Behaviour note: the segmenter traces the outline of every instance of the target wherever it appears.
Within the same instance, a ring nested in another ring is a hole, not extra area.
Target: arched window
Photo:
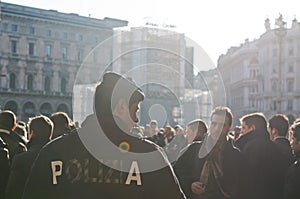
[[[59,112],[63,112],[69,115],[69,110],[67,106],[68,105],[62,104],[60,104],[57,108],[57,110],[55,111]]]
[[[17,115],[18,110],[18,106],[16,102],[14,101],[10,101],[6,103],[4,107],[4,110],[9,110],[13,112]]]
[[[14,89],[16,88],[16,76],[13,72],[11,75],[10,73],[9,80],[9,88]]]
[[[31,102],[26,102],[23,107],[23,115],[22,120],[26,122],[27,122],[30,117],[34,117],[35,115],[35,107],[33,103]]]
[[[65,78],[62,78],[61,81],[61,91],[62,93],[66,93],[66,85],[67,83]]]
[[[277,93],[278,89],[278,81],[274,79],[273,81],[272,79],[271,85],[273,93]]]
[[[29,90],[33,90],[33,74],[32,76],[31,74],[27,76],[27,89]]]
[[[40,113],[43,115],[50,117],[53,112],[52,109],[51,105],[48,103],[44,103],[40,108]]]
[[[50,91],[50,77],[48,76],[45,77],[44,87],[45,91]]]

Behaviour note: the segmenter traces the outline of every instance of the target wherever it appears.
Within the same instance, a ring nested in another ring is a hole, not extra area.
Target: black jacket
[[[5,190],[9,174],[9,159],[8,150],[6,145],[2,139],[0,137],[0,169],[1,173],[0,178],[0,199],[4,199]]]
[[[186,194],[187,198],[191,198],[192,194],[191,188],[191,184],[195,181],[199,180],[200,179],[195,176],[194,175],[194,169],[198,155],[202,142],[203,141],[194,141],[183,149],[182,150],[179,155],[178,159],[175,163],[173,167],[176,175],[177,176],[183,191]]]
[[[136,198],[151,199],[155,198],[176,199],[182,199],[184,196],[180,188],[177,180],[169,163],[159,147],[151,142],[131,136],[122,131],[113,123],[107,120],[101,122],[99,127],[97,119],[94,115],[88,118],[77,132],[65,135],[47,144],[41,151],[33,166],[24,192],[23,199],[48,198],[63,199],[80,199],[84,198],[88,199],[99,198],[109,199],[128,198],[132,199]]]
[[[191,184],[196,181],[199,181],[202,169],[206,160],[208,156],[207,154],[204,158],[199,158],[198,154],[201,147],[203,143],[202,141],[197,141],[189,145],[187,149],[184,153],[178,160],[174,166],[175,173],[178,175],[178,178],[184,191],[187,196],[187,198],[220,199],[224,198],[220,192],[219,188],[217,186],[213,187],[207,187],[207,193],[200,196],[193,194],[191,190]],[[240,177],[241,169],[242,157],[238,149],[233,147],[230,141],[227,141],[225,147],[223,157],[223,170],[224,174],[219,180],[221,186],[223,190],[231,196],[231,198],[241,198]]]
[[[267,131],[260,131],[256,130],[246,134],[242,136],[235,142],[235,146],[237,146],[241,151],[244,158],[245,164],[244,171],[242,176],[245,181],[244,192],[247,198],[252,199],[278,199],[282,198],[284,183],[284,177],[290,161],[286,159],[275,145],[270,139]]]
[[[274,139],[273,141],[280,151],[288,160],[290,165],[292,165],[295,160],[295,155],[294,157],[293,151],[290,144],[289,140],[285,138],[281,137]]]
[[[288,168],[287,174],[285,180],[284,199],[299,199],[300,197],[300,188],[299,190],[300,184],[300,154],[298,154],[297,157],[298,157],[294,164],[293,163],[289,169]]]
[[[3,129],[0,129],[0,137],[6,144],[9,152],[10,162],[16,154],[27,151],[27,147],[22,143],[17,140],[16,139],[13,135],[10,134],[11,132],[7,130]]]
[[[6,190],[6,199],[21,199],[25,184],[27,178],[30,172],[31,167],[34,161],[40,150],[49,140],[37,140],[33,137],[29,143],[28,144],[29,148],[28,151],[20,154],[17,154],[14,158],[11,165],[9,178]]]

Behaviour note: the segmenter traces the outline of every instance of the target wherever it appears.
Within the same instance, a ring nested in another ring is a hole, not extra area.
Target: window
[[[277,110],[277,101],[275,100],[274,99],[271,107],[271,110]]]
[[[8,23],[3,23],[3,27],[2,25],[3,29],[4,30],[6,31],[8,28]]]
[[[78,57],[78,61],[82,61],[83,59],[83,50],[81,49],[79,49],[78,52],[77,56],[78,55],[77,59]]]
[[[288,99],[287,110],[292,111],[293,109],[293,100],[292,99]]]
[[[62,47],[62,57],[63,59],[67,59],[67,47]]]
[[[287,92],[293,92],[294,88],[294,79],[288,79],[287,82]]]
[[[288,67],[288,72],[293,72],[294,71],[294,67],[293,64],[289,64]]]
[[[34,54],[35,48],[35,43],[31,42],[28,44],[28,54],[30,55],[34,55],[35,53]]]
[[[257,74],[257,71],[255,69],[251,69],[250,72],[250,78],[256,78]]]
[[[78,39],[79,41],[83,41],[83,35],[80,34],[78,37]]]
[[[29,27],[29,34],[34,35],[35,33],[35,28],[33,27]]]
[[[44,90],[47,92],[51,91],[50,90],[50,77],[46,76],[45,79],[44,86]]]
[[[61,91],[62,93],[66,93],[66,85],[67,83],[65,78],[62,78],[61,81]]]
[[[272,80],[271,87],[272,87],[272,91],[275,93],[277,93],[278,88],[278,84],[277,80]]]
[[[12,24],[11,27],[11,31],[13,32],[17,32],[18,30],[18,26],[16,24]]]
[[[51,30],[47,30],[46,35],[47,37],[51,37],[52,33],[52,31]]]
[[[10,47],[11,53],[17,53],[17,41],[15,40],[11,40],[11,46]]]
[[[29,118],[35,116],[35,107],[33,103],[31,102],[26,102],[23,107],[23,112],[24,116],[23,114],[22,119],[24,121],[28,121]]]
[[[52,49],[52,45],[50,44],[46,44],[45,47],[45,54],[47,57],[51,57]]]
[[[279,72],[278,71],[278,65],[277,64],[273,64],[272,68],[272,72],[275,73]]]
[[[69,33],[65,32],[63,34],[63,39],[68,39],[68,34]]]
[[[29,90],[33,90],[33,74],[32,76],[31,74],[27,76],[27,89]]]
[[[13,72],[11,75],[10,73],[9,80],[9,88],[14,89],[16,88],[16,76]]]
[[[293,110],[293,100],[292,99],[288,99],[287,104],[287,110]]]
[[[291,45],[288,50],[288,54],[289,56],[293,56],[294,54],[294,49]]]

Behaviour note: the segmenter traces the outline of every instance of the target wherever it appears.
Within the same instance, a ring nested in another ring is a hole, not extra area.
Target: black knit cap
[[[99,102],[102,103],[106,102],[107,103],[110,105],[114,106],[120,98],[124,98],[129,104],[129,106],[133,104],[135,102],[139,102],[143,100],[144,100],[144,94],[141,89],[137,87],[137,86],[132,80],[125,77],[119,74],[112,72],[107,72],[103,75],[102,82],[96,87],[95,100],[95,107],[97,112],[97,106]],[[100,104],[98,105],[102,107],[102,111],[103,110],[103,106],[107,106],[108,104]]]

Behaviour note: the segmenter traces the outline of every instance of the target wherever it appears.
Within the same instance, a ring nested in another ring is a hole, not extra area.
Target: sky
[[[238,46],[247,39],[251,41],[258,38],[265,32],[264,23],[265,19],[269,17],[271,24],[271,28],[274,28],[275,20],[280,12],[287,23],[287,27],[291,27],[291,21],[296,17],[300,22],[300,16],[299,1],[287,0],[283,1],[269,0],[210,0],[206,1],[196,0],[186,0],[182,1],[166,0],[106,0],[108,1],[100,0],[5,0],[2,2],[17,4],[45,9],[51,9],[66,13],[76,13],[83,16],[88,16],[101,19],[105,17],[115,18],[129,21],[129,26],[139,26],[145,24],[147,21],[158,24],[168,24],[177,26],[173,30],[184,34],[199,45],[208,55],[211,59],[213,64],[212,68],[217,66],[218,57],[222,54],[226,54],[227,50],[232,46]]]

